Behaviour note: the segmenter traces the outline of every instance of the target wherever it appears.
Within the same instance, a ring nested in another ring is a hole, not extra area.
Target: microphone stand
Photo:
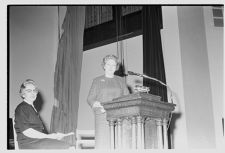
[[[173,92],[169,86],[161,81],[155,78],[148,76],[144,74],[135,73],[130,71],[130,75],[134,75],[145,78],[152,80],[153,80],[160,83],[162,85],[167,87],[167,88],[170,92],[170,98],[172,105],[173,103]],[[170,114],[169,120],[168,123],[169,121],[167,128],[168,131],[171,122],[172,116],[172,111]]]
[[[161,81],[155,78],[148,76],[144,74],[139,74],[144,78],[145,78],[159,82],[160,84],[166,86],[170,92],[170,98],[172,105],[173,103],[173,92],[169,86]],[[168,131],[171,121],[172,117],[172,113],[171,111],[168,123],[167,129]]]
[[[168,85],[157,79],[146,75],[144,74],[135,74],[138,76],[152,80],[153,80],[160,83],[162,85],[167,87],[170,92],[171,96],[170,94],[171,103],[173,104],[173,97],[172,90]]]

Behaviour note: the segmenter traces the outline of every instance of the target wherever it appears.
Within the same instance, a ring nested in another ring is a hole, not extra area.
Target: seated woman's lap
[[[23,149],[67,149],[71,146],[69,144],[63,141],[58,140],[54,139],[50,139],[44,138],[46,139],[41,139],[37,141],[27,144],[20,145],[20,147],[18,148]]]

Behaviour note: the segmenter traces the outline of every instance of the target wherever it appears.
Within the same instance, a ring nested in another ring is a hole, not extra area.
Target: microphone
[[[143,77],[143,75],[141,74],[130,71],[127,71],[128,75],[134,75]]]
[[[128,75],[134,75],[138,76],[152,80],[153,80],[160,83],[160,84],[166,86],[164,87],[168,87],[167,88],[170,92],[170,101],[173,105],[174,101],[174,98],[172,89],[166,84],[159,80],[155,78],[148,76],[144,74],[141,74],[130,71],[127,71]],[[169,128],[172,116],[172,112],[170,115],[168,126],[169,125],[167,128],[168,131],[168,127]],[[169,103],[169,100],[168,101]]]
[[[161,81],[153,77],[148,76],[144,74],[140,74],[135,72],[129,71],[127,71],[128,75],[134,75],[138,76],[152,80],[153,80],[161,84],[162,85],[166,86],[169,90],[171,94],[171,101],[173,104],[173,93],[172,95],[173,91],[172,90],[168,85]]]
[[[161,81],[155,78],[148,76],[144,74],[140,74],[135,72],[129,71],[128,70],[128,74],[131,75],[141,76],[141,77],[150,79],[160,83],[161,84],[165,86],[169,86],[167,85]]]

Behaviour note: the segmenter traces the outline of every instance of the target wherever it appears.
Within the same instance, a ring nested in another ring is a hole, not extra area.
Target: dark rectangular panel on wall
[[[214,24],[215,27],[223,27],[224,25],[223,12],[224,14],[224,7],[222,6],[213,6],[212,8],[212,12]]]
[[[140,10],[137,11],[123,16],[121,12],[121,8],[123,6],[113,6],[113,19],[107,22],[102,23],[85,29],[84,34],[84,45],[83,49],[84,51],[101,46],[111,43],[121,40],[136,36],[142,34],[142,20],[141,22],[142,11]],[[120,11],[118,14],[119,9]]]

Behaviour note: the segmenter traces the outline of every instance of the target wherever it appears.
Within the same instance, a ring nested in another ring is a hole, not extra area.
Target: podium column
[[[117,120],[117,138],[118,144],[117,142],[118,146],[118,149],[121,149],[122,147],[122,121],[119,117]]]
[[[110,149],[115,149],[115,138],[114,137],[115,133],[113,132],[115,132],[114,127],[114,120],[110,120],[109,122],[110,136]]]
[[[136,129],[136,125],[137,121],[136,123],[136,117],[133,116],[131,119],[132,129],[132,149],[136,149],[137,147],[137,140],[136,142],[137,138],[136,136],[137,134]]]
[[[140,116],[135,117],[137,118],[137,149],[141,149],[142,147],[142,117]]]
[[[163,142],[162,127],[162,120],[160,119],[156,119],[157,133],[157,145],[158,149],[163,149]]]
[[[164,149],[168,149],[168,142],[167,129],[167,120],[165,119],[163,119],[163,130],[164,144]]]
[[[147,118],[143,117],[142,116],[141,129],[142,133],[141,131],[142,135],[142,144],[141,149],[145,149],[145,132],[143,131],[145,131],[144,127],[145,123],[145,119]]]

